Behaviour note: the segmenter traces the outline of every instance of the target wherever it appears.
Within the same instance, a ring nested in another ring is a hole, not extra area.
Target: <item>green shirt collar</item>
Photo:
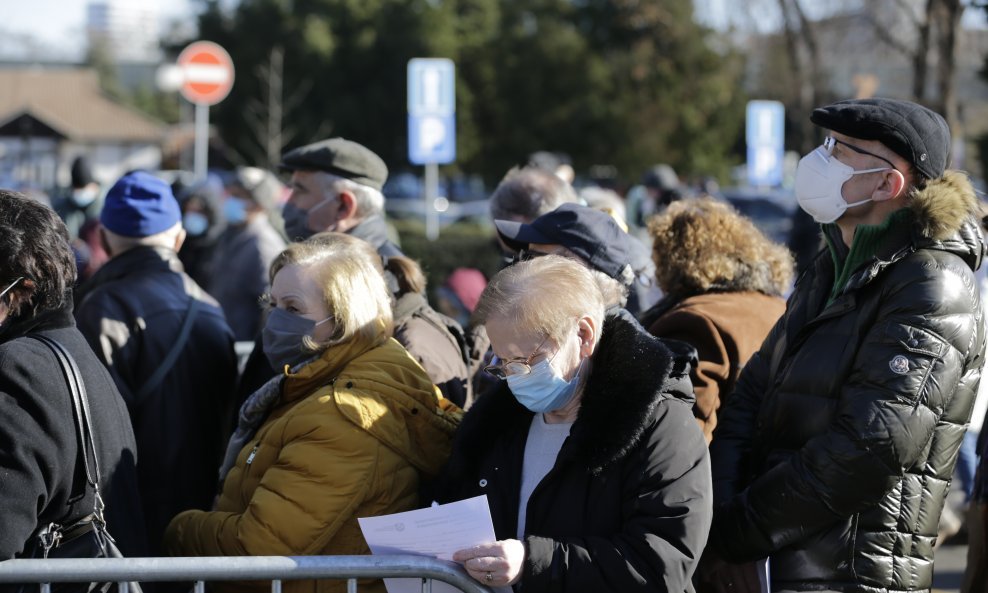
[[[840,295],[853,273],[875,257],[887,238],[893,231],[909,226],[912,222],[912,211],[908,208],[902,208],[893,212],[883,221],[876,225],[861,225],[856,228],[849,250],[843,243],[838,225],[834,222],[823,225],[823,234],[829,249],[835,268],[835,279],[828,302],[832,302]]]

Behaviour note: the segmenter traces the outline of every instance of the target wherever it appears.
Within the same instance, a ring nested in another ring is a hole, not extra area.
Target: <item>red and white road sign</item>
[[[229,54],[220,46],[212,42],[198,41],[187,46],[178,57],[178,66],[182,74],[181,94],[190,102],[200,104],[213,105],[221,101],[229,94],[234,82],[234,66]]]

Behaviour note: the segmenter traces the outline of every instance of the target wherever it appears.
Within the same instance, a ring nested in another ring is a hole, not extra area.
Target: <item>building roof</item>
[[[86,68],[44,68],[38,67],[0,68],[0,128],[18,118],[29,116],[74,142],[122,142],[159,143],[163,135],[163,125],[155,120],[109,98],[101,90],[96,70]]]

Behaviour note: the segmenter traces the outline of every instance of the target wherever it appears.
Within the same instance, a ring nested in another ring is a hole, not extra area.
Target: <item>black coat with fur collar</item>
[[[836,274],[832,255],[823,251],[797,283],[785,313],[743,371],[732,398],[724,408],[711,447],[717,509],[710,543],[734,561],[770,557],[773,588],[801,591],[830,590],[858,593],[885,593],[928,590],[932,583],[934,541],[957,454],[978,388],[985,349],[984,319],[974,272],[981,265],[985,244],[976,220],[977,200],[968,179],[958,172],[949,172],[909,197],[913,223],[890,230],[874,257],[854,269],[839,295],[829,301]]]
[[[688,376],[694,354],[689,346],[675,354],[664,342],[651,336],[625,311],[606,318],[577,418],[553,468],[531,495],[526,514],[526,559],[521,585],[525,592],[586,592],[684,591],[705,543],[711,519],[711,491],[709,462],[704,439],[692,413],[693,396]],[[487,494],[498,540],[516,539],[523,455],[533,414],[518,403],[503,383],[479,400],[466,415],[457,434],[451,459],[442,475],[437,500],[445,502]]]

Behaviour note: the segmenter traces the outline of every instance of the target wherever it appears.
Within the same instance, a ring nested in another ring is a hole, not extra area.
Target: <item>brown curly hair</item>
[[[709,198],[674,201],[665,212],[649,220],[648,229],[653,241],[653,260],[656,266],[656,279],[659,286],[667,295],[681,298],[711,292],[756,291],[780,297],[789,287],[793,274],[793,257],[786,247],[771,242],[748,218],[743,216],[726,203]]]

